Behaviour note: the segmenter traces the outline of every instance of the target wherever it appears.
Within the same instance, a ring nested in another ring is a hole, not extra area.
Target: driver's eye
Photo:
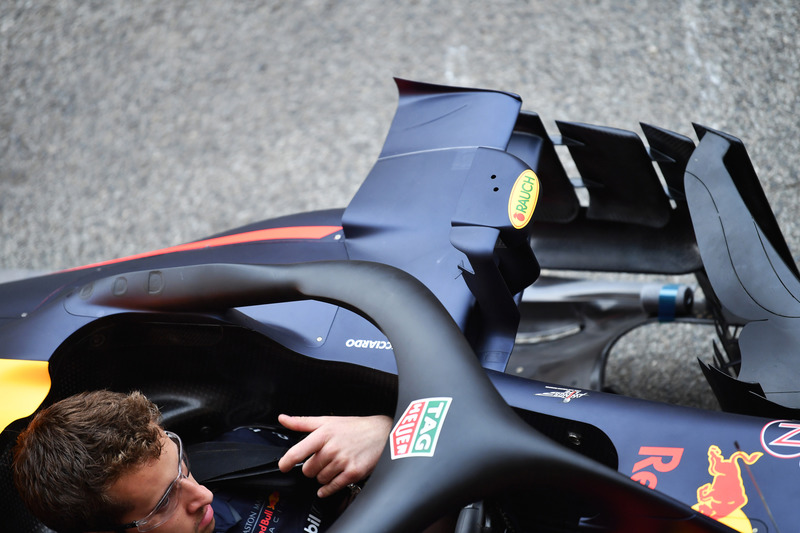
[[[164,514],[165,512],[168,508],[169,500],[168,500],[164,502],[164,505],[159,508],[154,514],[154,516],[158,516]]]
[[[172,501],[176,494],[172,494],[172,491],[170,491],[166,498],[159,507],[153,513],[153,518],[164,514],[170,510]]]

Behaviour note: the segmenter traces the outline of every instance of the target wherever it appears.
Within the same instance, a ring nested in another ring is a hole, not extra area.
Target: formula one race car
[[[800,302],[798,271],[740,140],[696,125],[698,142],[669,131],[642,124],[649,149],[635,132],[558,121],[559,136],[549,135],[538,115],[521,111],[521,98],[504,92],[445,87],[399,80],[400,104],[378,161],[348,207],[271,219],[184,245],[0,285],[0,448],[3,454],[0,488],[5,523],[11,532],[47,531],[22,508],[9,477],[10,451],[18,432],[38,408],[85,389],[142,390],[163,409],[165,424],[191,442],[206,440],[238,424],[275,421],[278,413],[351,415],[394,412],[396,424],[374,474],[330,532],[418,532],[444,515],[456,515],[458,533],[595,531],[654,532],[790,531],[800,519],[796,478],[800,451],[800,394],[797,390]],[[700,363],[723,411],[698,409],[647,401],[605,391],[604,369],[610,345],[633,327],[660,319],[714,324],[719,337],[712,364]],[[621,282],[574,278],[576,270],[694,276],[705,298],[697,305],[690,284]],[[580,176],[569,178],[562,160],[569,158]]]

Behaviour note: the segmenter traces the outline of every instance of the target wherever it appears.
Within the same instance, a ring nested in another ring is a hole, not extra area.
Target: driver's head
[[[124,394],[105,391],[95,391],[66,398],[39,412],[18,438],[12,465],[15,485],[24,502],[36,517],[49,527],[60,532],[104,531],[148,517],[160,504],[163,512],[164,496],[173,503],[166,520],[153,529],[154,533],[198,531],[200,523],[208,530],[211,494],[191,478],[181,456],[182,447],[177,436],[168,434],[161,428],[159,409],[141,393]]]

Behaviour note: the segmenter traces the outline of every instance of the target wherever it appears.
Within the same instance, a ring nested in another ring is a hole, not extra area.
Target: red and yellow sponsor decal
[[[697,489],[697,503],[692,508],[738,531],[745,533],[752,533],[753,529],[749,519],[741,509],[748,503],[741,470],[741,464],[752,465],[764,454],[760,452],[748,453],[738,450],[727,459],[723,456],[719,447],[712,444],[708,449],[709,473],[714,480],[703,485]]]
[[[276,510],[276,507],[280,499],[280,493],[277,491],[273,491],[270,495],[268,499],[268,503],[267,508],[272,510]]]
[[[519,175],[513,187],[509,197],[508,208],[508,213],[510,221],[513,227],[517,229],[523,229],[530,221],[536,206],[538,199],[540,187],[538,178],[532,170],[528,169]]]
[[[273,522],[276,522],[280,519],[275,517],[277,510],[277,506],[280,500],[280,493],[277,491],[273,491],[270,495],[267,500],[262,506],[259,515],[260,519],[256,527],[254,527],[249,531],[264,533],[268,531]]]
[[[681,461],[684,452],[684,448],[670,447],[654,447],[644,446],[639,448],[639,455],[646,457],[634,464],[631,479],[640,483],[645,486],[653,489],[656,487],[658,480],[656,472],[664,473],[669,472],[677,468]]]
[[[11,422],[30,415],[38,408],[49,392],[51,384],[47,361],[38,361],[7,359],[0,359],[0,431],[4,430]]]

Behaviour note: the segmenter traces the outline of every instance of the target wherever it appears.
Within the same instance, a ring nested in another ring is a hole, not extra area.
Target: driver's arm
[[[278,421],[289,430],[311,433],[304,439],[288,450],[279,462],[279,467],[282,472],[288,472],[291,468],[305,460],[301,471],[308,477],[315,477],[322,486],[318,491],[318,497],[326,497],[345,487],[366,477],[372,472],[380,456],[391,428],[392,419],[383,415],[360,417],[295,417],[281,414]]]

